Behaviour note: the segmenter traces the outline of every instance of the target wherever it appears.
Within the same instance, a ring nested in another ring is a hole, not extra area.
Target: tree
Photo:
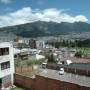
[[[51,53],[47,55],[48,62],[51,63],[56,63],[55,57],[54,57],[53,53]]]
[[[80,52],[76,52],[75,57],[80,58],[82,57],[82,53]]]
[[[18,67],[21,65],[21,60],[19,59],[18,58],[15,62],[15,66]]]
[[[60,43],[58,42],[55,43],[55,48],[59,48],[60,47]]]

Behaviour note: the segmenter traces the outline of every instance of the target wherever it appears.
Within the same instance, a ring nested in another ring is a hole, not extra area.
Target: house
[[[14,63],[13,50],[13,45],[9,42],[4,42],[0,43],[0,90],[6,88],[11,87],[9,86],[13,85],[14,79],[13,80],[14,68]]]

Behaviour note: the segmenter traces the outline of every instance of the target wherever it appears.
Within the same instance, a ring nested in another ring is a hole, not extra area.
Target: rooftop
[[[60,68],[61,67],[62,67],[65,68],[63,67],[70,68],[74,68],[82,70],[86,70],[90,71],[90,63],[73,63],[69,65],[59,64],[61,65],[55,65]]]
[[[64,75],[59,75],[59,71],[55,70],[47,69],[41,69],[42,72],[39,73],[40,76],[44,76],[45,77],[54,79],[66,82],[77,84],[77,85],[90,87],[90,77],[83,76],[69,73],[67,73],[65,71]]]

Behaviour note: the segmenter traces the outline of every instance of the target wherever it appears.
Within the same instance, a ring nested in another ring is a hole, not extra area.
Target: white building
[[[40,41],[36,41],[36,47],[39,49],[45,48],[45,41],[39,40]]]
[[[13,51],[13,47],[11,43],[7,42],[2,42],[4,43],[0,43],[0,89],[1,90],[1,88],[6,88],[12,85],[13,85],[14,79],[13,80],[14,68],[14,62]]]

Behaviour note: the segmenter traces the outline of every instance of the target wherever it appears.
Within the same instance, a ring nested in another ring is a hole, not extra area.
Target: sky
[[[51,21],[59,23],[62,22],[67,22],[71,23],[76,22],[85,22],[90,23],[90,0],[0,0],[0,27],[4,27],[9,26],[21,24],[34,22],[39,20],[40,21],[44,21],[48,22]]]

